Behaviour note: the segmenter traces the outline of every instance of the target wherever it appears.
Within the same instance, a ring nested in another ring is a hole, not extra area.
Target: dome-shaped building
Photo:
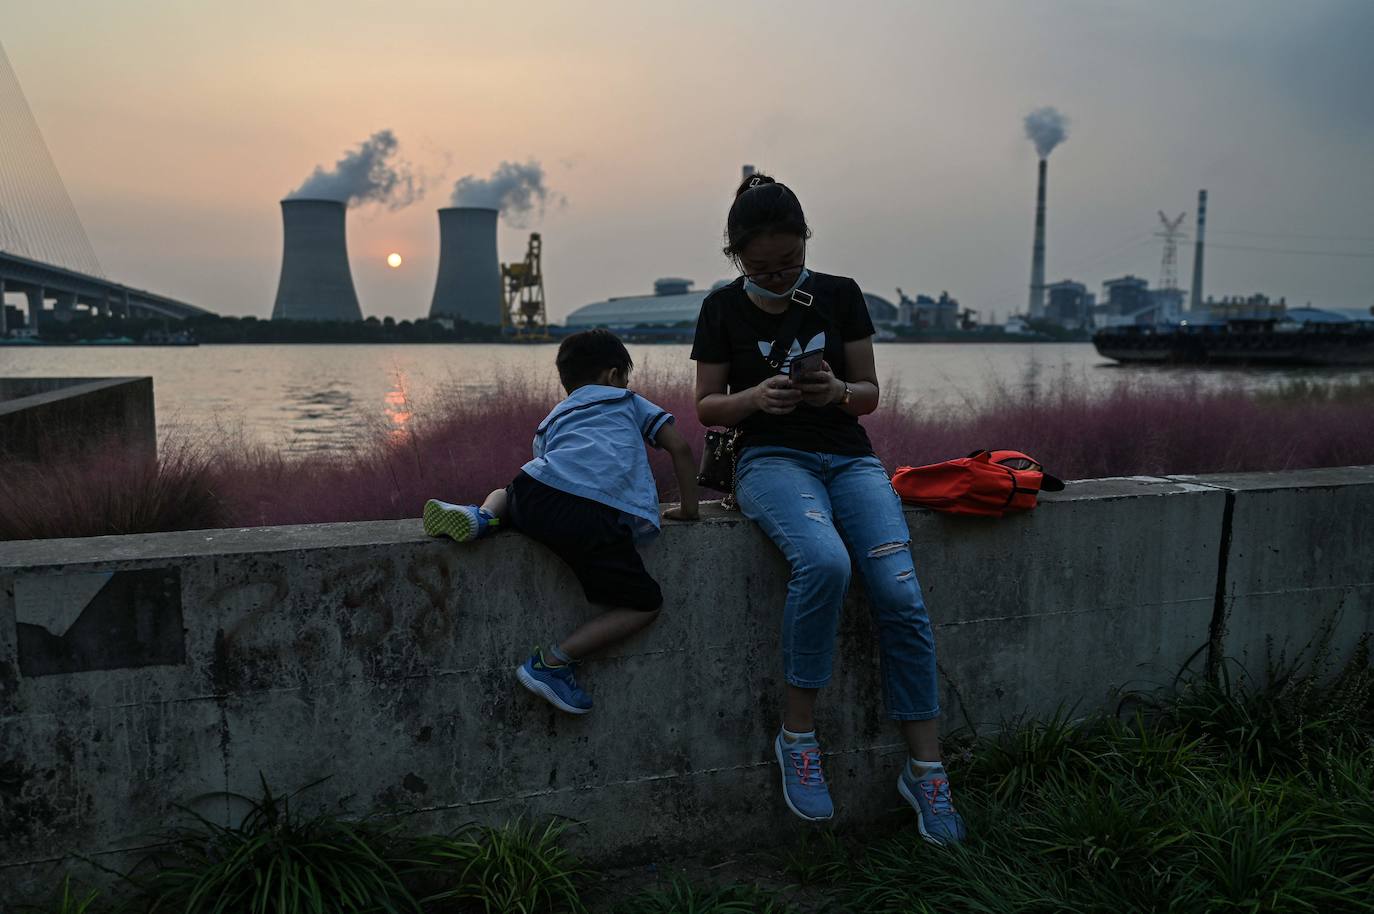
[[[695,327],[703,300],[709,292],[730,282],[726,279],[714,283],[710,290],[691,290],[692,280],[671,277],[655,280],[653,295],[616,297],[586,305],[571,312],[564,320],[564,326],[571,331],[602,326],[613,330],[652,329],[658,330],[677,329],[689,337]],[[891,302],[877,295],[863,293],[874,324],[884,325],[895,322],[898,310]]]
[[[679,327],[690,330],[695,327],[702,302],[710,290],[691,290],[692,280],[679,278],[663,278],[655,281],[653,295],[618,297],[586,305],[570,313],[563,323],[568,329],[584,329],[594,327],[606,327],[614,330],[647,327],[662,328]]]
[[[865,299],[871,320],[879,325],[896,323],[898,316],[898,308],[890,301],[880,296],[865,291],[863,295]]]

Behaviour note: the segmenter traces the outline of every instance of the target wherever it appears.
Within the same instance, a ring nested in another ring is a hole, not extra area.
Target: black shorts
[[[509,522],[512,527],[549,548],[573,570],[590,602],[612,607],[651,611],[659,609],[663,601],[659,585],[647,572],[635,548],[632,531],[617,510],[596,501],[555,489],[521,472],[507,488]]]

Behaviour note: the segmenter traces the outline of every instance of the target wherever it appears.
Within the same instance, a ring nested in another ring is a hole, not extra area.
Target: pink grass
[[[1193,474],[1277,470],[1374,463],[1374,390],[1359,398],[1327,398],[1310,392],[1304,397],[1257,397],[1237,391],[1207,391],[1196,385],[1119,385],[1105,395],[1091,395],[1080,386],[1066,382],[1038,395],[997,390],[966,414],[923,416],[916,411],[890,408],[864,418],[876,451],[890,470],[899,465],[919,465],[964,455],[979,448],[1015,448],[1035,456],[1053,473],[1069,480],[1128,475]]]
[[[7,462],[0,476],[0,540],[113,535],[210,528],[230,525],[229,513],[217,498],[212,458],[204,449],[184,443],[166,443],[156,461],[141,453],[128,453],[112,441],[83,455],[72,455],[39,463]]]
[[[505,377],[490,391],[475,395],[451,391],[422,404],[407,404],[410,416],[403,426],[361,428],[356,447],[347,453],[295,456],[223,442],[164,446],[159,469],[104,458],[38,467],[13,467],[0,477],[0,539],[417,517],[426,498],[479,503],[489,491],[505,486],[531,454],[532,431],[563,394],[555,387]],[[961,409],[938,412],[894,405],[900,398],[888,393],[879,411],[862,420],[888,470],[961,456],[981,447],[1021,449],[1040,459],[1050,472],[1068,479],[1108,476],[1215,473],[1374,463],[1374,389],[1336,397],[1316,388],[1265,397],[1179,385],[1119,386],[1103,395],[1066,381],[1049,387],[1003,387]],[[699,447],[701,427],[696,419],[690,382],[681,374],[637,372],[635,389],[676,415],[680,432]],[[677,490],[667,455],[654,451],[650,457],[663,501],[676,500]]]

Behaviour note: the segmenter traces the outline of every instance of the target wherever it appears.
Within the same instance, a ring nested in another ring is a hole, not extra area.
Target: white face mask
[[[757,297],[769,300],[780,300],[788,298],[810,277],[809,270],[803,268],[795,282],[789,288],[782,292],[776,292],[769,290],[746,278],[744,284],[744,290]]]

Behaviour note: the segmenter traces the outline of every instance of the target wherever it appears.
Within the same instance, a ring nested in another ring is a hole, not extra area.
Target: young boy
[[[627,388],[632,361],[621,340],[604,328],[571,334],[560,345],[556,361],[560,381],[568,394],[539,425],[534,438],[534,456],[506,489],[493,491],[481,506],[427,501],[422,515],[427,535],[447,535],[460,542],[482,537],[502,525],[509,525],[549,547],[573,569],[591,603],[609,607],[548,649],[538,649],[515,671],[522,685],[564,712],[580,715],[592,710],[592,698],[576,682],[574,669],[581,660],[640,631],[655,620],[663,600],[659,586],[646,571],[634,544],[659,532],[658,495],[643,442],[669,451],[681,494],[681,505],[663,512],[666,518],[694,521],[698,515],[696,468],[689,445],[673,425],[673,416]]]

